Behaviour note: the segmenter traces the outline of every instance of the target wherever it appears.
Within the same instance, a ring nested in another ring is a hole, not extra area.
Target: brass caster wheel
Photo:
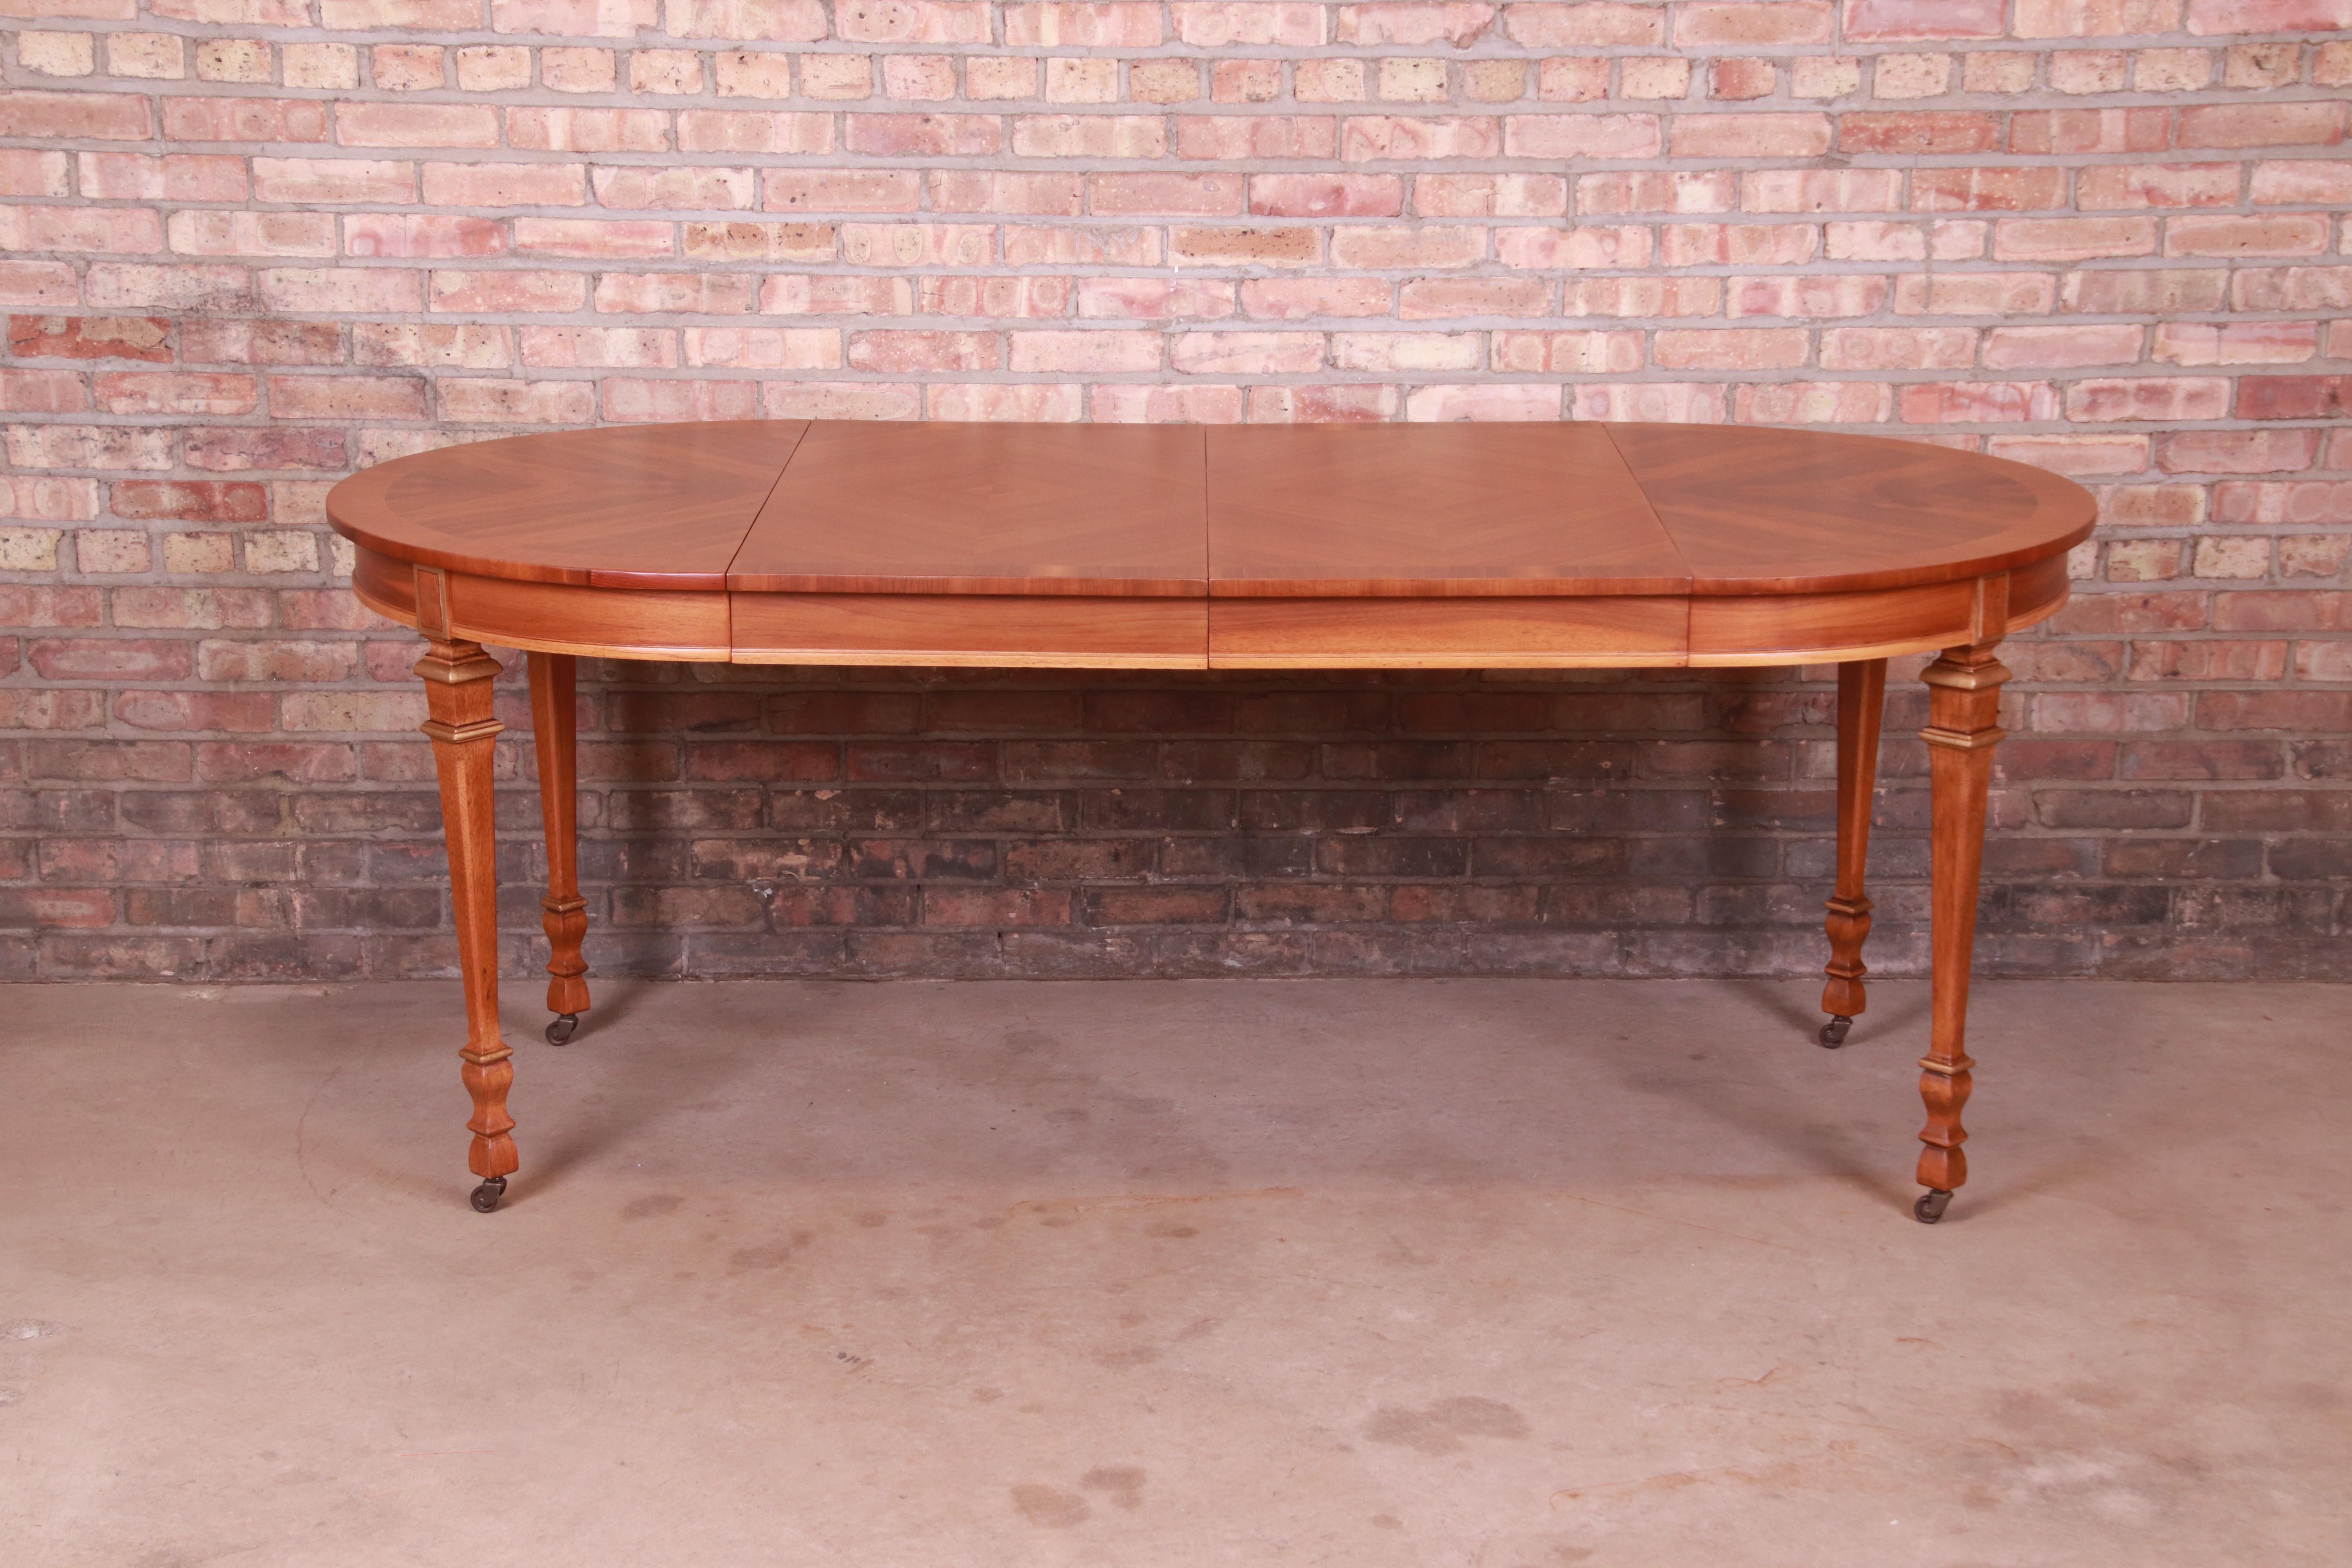
[[[566,1044],[577,1030],[580,1016],[572,1012],[559,1015],[545,1029],[545,1039],[550,1046],[561,1047]]]
[[[1921,1223],[1932,1225],[1939,1222],[1944,1215],[1953,1195],[1951,1190],[1931,1189],[1917,1198],[1914,1207],[1915,1215]]]
[[[1820,1046],[1828,1048],[1838,1048],[1845,1042],[1853,1021],[1851,1016],[1832,1015],[1818,1034]]]
[[[478,1213],[487,1214],[497,1210],[507,1185],[506,1177],[495,1176],[483,1181],[471,1194],[471,1206]]]

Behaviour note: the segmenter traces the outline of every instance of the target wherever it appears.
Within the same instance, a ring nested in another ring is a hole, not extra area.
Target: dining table
[[[1840,1047],[1864,1007],[1865,870],[1889,658],[1925,652],[1930,788],[1930,1016],[1915,1217],[1937,1223],[1968,1175],[1962,1111],[1972,1084],[1966,1023],[1985,822],[2006,670],[1996,647],[2067,602],[2069,552],[2093,531],[2095,498],[2066,478],[1950,444],[1765,426],[1577,422],[1223,426],[778,420],[607,426],[457,443],[378,463],[336,484],[326,500],[331,524],[354,544],[353,592],[370,609],[417,630],[467,1029],[461,1055],[476,1210],[495,1211],[520,1163],[508,1099],[515,1068],[499,1026],[493,680],[502,668],[483,644],[525,652],[546,840],[549,1043],[562,1045],[590,1005],[577,846],[576,680],[579,658],[782,665],[1132,670],[1688,668],[1835,665],[1837,859],[1826,910],[1822,1046]]]

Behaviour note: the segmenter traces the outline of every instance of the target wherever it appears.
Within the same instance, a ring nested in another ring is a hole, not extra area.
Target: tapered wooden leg
[[[1927,1112],[1916,1179],[1928,1189],[1914,1208],[1919,1218],[1931,1224],[1941,1218],[1952,1193],[1968,1179],[1961,1112],[1970,1092],[1972,1062],[1965,1050],[1966,1016],[1993,749],[2005,733],[1997,724],[2000,686],[2010,676],[1987,642],[1947,650],[1923,675],[1930,689],[1930,723],[1921,735],[1929,745],[1932,798],[1932,1019],[1930,1051],[1922,1060],[1921,1090]]]
[[[484,1181],[472,1196],[475,1208],[486,1213],[494,1208],[519,1161],[505,1101],[513,1077],[509,1049],[499,1036],[498,1016],[495,833],[493,797],[495,738],[504,727],[492,716],[492,680],[502,668],[472,641],[436,637],[415,670],[425,680],[430,716],[422,727],[432,742],[439,781],[468,1029],[460,1075],[474,1102],[468,1168]]]
[[[1832,952],[1822,1005],[1830,1017],[1818,1037],[1822,1046],[1842,1046],[1853,1019],[1865,1010],[1864,966],[1860,954],[1872,925],[1872,901],[1864,895],[1864,879],[1884,701],[1886,660],[1879,658],[1840,664],[1837,721],[1837,867],[1834,894],[1827,902],[1826,931]]]
[[[544,929],[551,945],[547,1007],[558,1016],[548,1026],[545,1037],[551,1045],[564,1045],[577,1026],[579,1015],[591,1007],[583,948],[587,923],[584,900],[579,893],[577,867],[576,659],[571,655],[530,652],[528,663],[549,872],[547,892],[542,901]]]

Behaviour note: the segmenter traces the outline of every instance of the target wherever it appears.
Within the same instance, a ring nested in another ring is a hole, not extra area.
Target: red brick
[[[117,517],[142,519],[173,519],[206,521],[260,521],[268,517],[268,491],[262,484],[236,481],[117,480],[110,488],[110,505]]]
[[[1728,46],[1824,44],[1831,40],[1834,25],[1834,7],[1825,0],[1773,0],[1760,4],[1746,0],[1689,0],[1675,8],[1673,42],[1681,48]]]
[[[2335,146],[2344,142],[2347,105],[2341,101],[2199,105],[2182,109],[2179,116],[2179,144],[2184,148],[2236,148],[2283,145]]]
[[[2237,382],[2236,416],[2252,419],[2342,419],[2352,414],[2352,374],[2296,376],[2248,376]]]
[[[1918,39],[1964,38],[2000,38],[2004,21],[2002,0],[1845,0],[1843,33],[1848,42],[1882,42]]]

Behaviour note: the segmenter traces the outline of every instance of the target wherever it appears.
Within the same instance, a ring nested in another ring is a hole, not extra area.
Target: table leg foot
[[[478,1213],[488,1214],[496,1210],[504,1194],[507,1184],[503,1176],[488,1178],[478,1185],[471,1194],[471,1206]]]
[[[1952,1191],[1946,1189],[1930,1189],[1917,1199],[1914,1206],[1915,1216],[1922,1223],[1931,1225],[1938,1223],[1944,1215],[1953,1195]]]
[[[579,1023],[579,1014],[567,1012],[560,1015],[546,1026],[545,1038],[549,1046],[562,1047],[574,1036]]]
[[[1822,1047],[1833,1049],[1840,1047],[1845,1042],[1853,1021],[1850,1016],[1832,1015],[1821,1029],[1818,1038]]]

